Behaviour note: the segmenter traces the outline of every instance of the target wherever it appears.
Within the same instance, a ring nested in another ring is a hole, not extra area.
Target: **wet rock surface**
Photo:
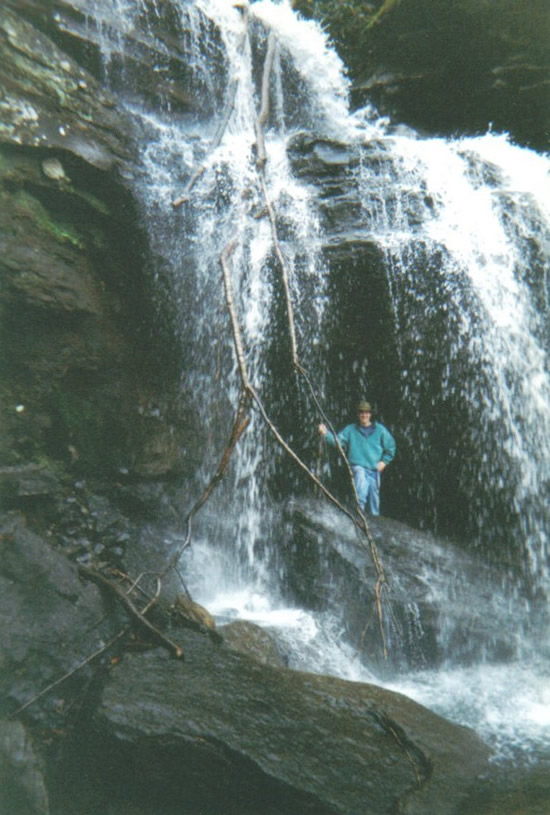
[[[544,150],[548,149],[550,136],[549,101],[550,59],[547,46],[550,27],[547,0],[493,0],[486,2],[479,0],[421,0],[370,4],[350,3],[346,14],[340,13],[336,4],[299,1],[297,6],[309,14],[312,9],[327,10],[332,34],[353,78],[352,99],[357,106],[370,99],[385,115],[426,132],[450,135],[461,133],[485,132],[489,128],[510,133],[514,140]],[[367,26],[367,18],[377,13],[374,25]]]
[[[476,659],[482,644],[489,658],[500,660],[513,657],[515,644],[502,629],[501,622],[510,612],[507,598],[503,597],[498,575],[484,563],[448,541],[390,519],[367,517],[368,526],[386,577],[383,599],[390,664],[395,668],[418,668],[439,666],[445,655],[452,654],[453,663],[466,664]],[[352,521],[331,505],[313,500],[295,500],[288,503],[286,511],[289,532],[285,552],[286,566],[285,581],[293,601],[318,610],[346,608],[346,635],[353,646],[367,649],[370,660],[378,650],[379,670],[386,670],[374,613],[377,574],[368,539],[356,529]],[[519,599],[514,612],[516,621],[529,625],[529,617]],[[364,629],[372,609],[371,625]]]
[[[141,635],[132,652],[123,652],[121,644],[101,650],[128,622],[110,595],[78,577],[77,564],[26,527],[21,515],[13,513],[2,517],[1,538],[2,671],[0,687],[4,717],[17,711],[38,742],[39,752],[35,754],[21,728],[12,734],[22,749],[5,748],[14,761],[25,754],[13,775],[10,796],[33,795],[35,812],[47,812],[44,801],[50,800],[52,813],[74,812],[75,801],[89,812],[104,812],[106,806],[136,806],[142,812],[171,813],[183,805],[189,813],[241,812],[352,814],[364,811],[365,799],[373,813],[407,812],[453,814],[486,764],[489,751],[470,730],[453,725],[402,696],[375,687],[276,668],[264,641],[250,649],[251,631],[245,632],[248,656],[230,633],[227,642],[179,625],[176,618],[167,629],[171,639],[183,648],[185,661],[174,659]],[[161,613],[156,624],[168,626]],[[98,650],[98,659],[86,661]]]
[[[2,665],[0,679],[1,715],[12,714],[24,706],[93,653],[112,636],[117,617],[106,618],[104,606],[99,591],[93,586],[83,584],[78,577],[75,564],[70,563],[66,556],[27,528],[23,516],[17,512],[1,516],[0,537],[0,617],[3,621],[0,642]],[[65,732],[71,701],[86,689],[97,666],[84,667],[44,696],[41,703],[30,705],[26,717],[46,733]]]
[[[93,723],[96,734],[101,740],[104,760],[111,771],[111,784],[122,781],[139,798],[171,800],[207,813],[217,812],[223,799],[225,812],[322,813],[359,813],[367,810],[373,813],[453,813],[467,793],[473,779],[486,768],[487,748],[468,730],[454,726],[401,696],[370,686],[265,666],[215,645],[208,645],[197,635],[184,635],[185,663],[178,662],[157,651],[129,657],[112,671]]]

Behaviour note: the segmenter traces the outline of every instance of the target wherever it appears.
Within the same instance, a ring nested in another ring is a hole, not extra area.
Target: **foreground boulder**
[[[369,813],[453,814],[486,764],[489,750],[470,730],[458,727],[400,695],[376,687],[292,671],[235,651],[231,644],[212,640],[208,633],[172,624],[169,637],[183,647],[185,661],[172,659],[165,650],[151,649],[146,640],[130,640],[137,652],[104,649],[128,623],[123,612],[93,584],[79,580],[77,566],[43,538],[27,529],[20,513],[4,514],[0,530],[1,714],[12,722],[4,732],[2,772],[10,777],[9,801],[29,800],[29,812],[106,812],[128,812],[128,805],[145,814],[167,815],[184,807],[186,815],[223,813],[286,815],[360,813],[368,803]]]
[[[403,696],[372,686],[326,677],[273,668],[209,642],[197,634],[182,631],[186,662],[172,660],[161,650],[128,656],[113,669],[92,725],[101,746],[98,768],[107,797],[122,795],[130,800],[165,803],[167,813],[177,803],[188,813],[266,813],[292,815],[379,814],[444,815],[457,812],[475,778],[487,767],[488,749],[470,730],[452,724]]]

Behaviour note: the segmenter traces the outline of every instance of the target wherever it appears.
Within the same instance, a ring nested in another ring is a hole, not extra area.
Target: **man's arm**
[[[385,428],[382,435],[382,456],[380,464],[383,465],[382,469],[393,460],[396,452],[396,443],[391,433]]]
[[[318,430],[320,434],[331,446],[335,447],[337,446],[335,437],[333,433],[329,430],[325,424],[319,423]],[[337,434],[338,440],[344,449],[347,444],[346,427],[341,432]]]

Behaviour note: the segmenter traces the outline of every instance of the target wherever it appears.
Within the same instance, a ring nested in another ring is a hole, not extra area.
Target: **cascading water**
[[[548,591],[548,504],[550,476],[550,384],[547,365],[550,214],[543,191],[550,169],[549,158],[512,145],[501,135],[456,140],[428,139],[395,130],[371,109],[349,114],[342,66],[316,25],[300,19],[287,4],[261,0],[248,9],[217,0],[174,1],[172,25],[181,39],[190,86],[201,100],[200,112],[184,114],[149,104],[131,67],[146,46],[158,55],[156,70],[168,73],[175,55],[157,33],[161,14],[156,5],[82,2],[81,7],[105,56],[108,79],[141,133],[143,175],[135,183],[143,204],[159,279],[179,312],[177,335],[186,364],[181,389],[202,454],[195,487],[197,494],[214,471],[226,443],[240,391],[219,262],[224,247],[234,239],[231,271],[249,378],[286,434],[308,453],[303,437],[314,435],[315,418],[292,373],[286,320],[273,235],[255,164],[255,121],[260,105],[261,73],[269,31],[276,34],[277,50],[270,85],[271,114],[266,132],[266,188],[277,217],[278,238],[289,269],[300,361],[313,376],[320,396],[343,412],[347,395],[380,392],[400,444],[393,485],[388,484],[387,503],[399,519],[467,539],[491,561],[502,566],[503,592],[514,593],[527,610]],[[223,618],[243,616],[277,629],[291,651],[291,665],[360,680],[374,677],[341,640],[341,622],[332,614],[318,615],[282,604],[276,564],[277,495],[283,458],[256,411],[251,423],[232,456],[232,471],[201,513],[184,566],[194,596]],[[354,189],[354,232],[376,252],[383,266],[393,324],[365,361],[344,351],[329,363],[326,359],[334,318],[329,292],[330,271],[324,250],[327,220],[313,184],[302,181],[291,165],[287,147],[298,130],[313,131],[317,140],[345,142],[356,158],[345,182]],[[395,686],[453,719],[478,728],[503,754],[550,740],[548,671],[524,642],[523,661],[513,666],[453,666],[451,653],[446,668],[395,680]],[[377,352],[392,344],[394,368],[381,374]],[[197,178],[180,210],[171,208],[197,170]],[[509,711],[509,695],[518,695],[516,711]]]

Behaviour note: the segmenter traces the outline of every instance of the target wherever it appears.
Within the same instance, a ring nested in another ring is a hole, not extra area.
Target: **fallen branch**
[[[143,612],[138,609],[130,598],[122,588],[117,584],[113,582],[100,573],[88,567],[80,566],[78,572],[88,579],[100,586],[109,590],[119,601],[123,606],[131,618],[136,623],[171,653],[175,658],[183,658],[183,649],[169,638],[146,618]],[[147,607],[148,611],[153,603],[151,601]],[[157,586],[157,597],[159,590]]]
[[[226,296],[226,304],[229,311],[243,389],[257,405],[266,424],[278,442],[283,448],[298,465],[315,483],[324,494],[357,525],[357,519],[345,506],[340,503],[286,442],[270,419],[259,395],[249,381],[240,329],[235,311],[233,289],[229,269],[227,265],[227,257],[235,247],[235,240],[225,247],[220,260],[223,273]]]
[[[352,476],[351,481],[354,493],[356,506],[356,514],[352,513],[335,497],[286,442],[270,419],[261,399],[249,380],[243,343],[234,303],[235,303],[230,271],[228,265],[228,258],[234,250],[237,241],[233,240],[224,249],[220,258],[226,296],[226,303],[230,317],[234,341],[243,390],[247,393],[257,406],[267,426],[279,444],[316,485],[320,491],[366,535],[370,545],[370,551],[378,576],[375,592],[375,600],[379,622],[379,626],[383,649],[384,657],[387,658],[387,648],[383,622],[383,615],[381,598],[386,579],[375,543],[370,532],[366,519],[360,508]],[[309,382],[304,370],[298,365],[300,370]],[[340,445],[341,454],[347,462],[345,454]],[[348,468],[351,476],[351,468],[348,462]]]

